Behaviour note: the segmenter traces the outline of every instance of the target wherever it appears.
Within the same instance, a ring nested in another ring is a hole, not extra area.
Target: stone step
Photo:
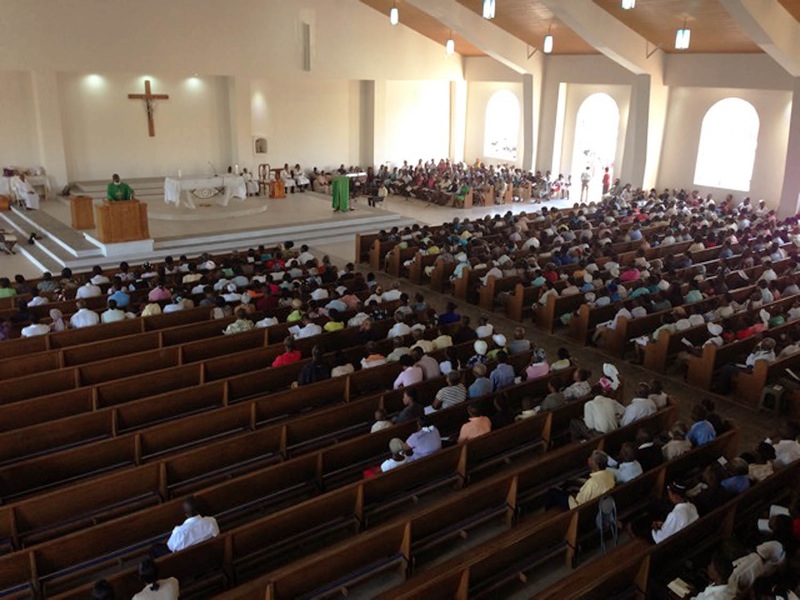
[[[20,242],[16,247],[16,252],[28,258],[26,259],[43,272],[47,271],[54,274],[59,274],[65,265],[56,262],[51,255],[43,250],[38,244],[34,245],[28,245],[26,240],[20,240]]]

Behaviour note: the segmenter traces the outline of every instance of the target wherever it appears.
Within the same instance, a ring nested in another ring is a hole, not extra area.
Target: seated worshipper
[[[476,339],[475,331],[470,327],[470,320],[468,316],[463,316],[460,320],[459,328],[453,333],[453,340],[454,344],[460,344],[472,341]]]
[[[414,342],[410,348],[412,352],[417,348],[420,348],[426,354],[430,353],[436,350],[434,343],[431,341],[424,338],[425,332],[421,325],[417,324],[412,329],[412,338]]]
[[[644,428],[640,428],[637,432],[635,437],[635,441],[637,445],[637,459],[645,471],[654,469],[663,463],[663,456],[661,450],[654,441],[652,436],[648,430]]]
[[[108,299],[108,309],[101,314],[101,322],[105,324],[106,323],[121,321],[125,320],[127,317],[126,313],[122,309],[118,308],[117,302],[112,299]]]
[[[708,410],[701,404],[699,403],[694,405],[691,412],[691,416],[693,423],[687,434],[687,439],[692,443],[693,447],[701,446],[713,440],[716,436],[716,432],[713,426],[708,420]]]
[[[98,297],[102,296],[102,291],[100,287],[88,280],[84,285],[80,286],[76,291],[75,299],[84,299],[94,297]]]
[[[706,568],[706,572],[710,581],[706,588],[698,594],[693,596],[691,600],[735,600],[737,594],[728,586],[728,581],[732,572],[732,562],[724,556],[720,552],[716,552],[712,557],[710,562]]]
[[[755,451],[751,453],[744,453],[741,457],[746,459],[748,463],[748,476],[752,483],[762,481],[774,473],[774,462],[776,454],[773,446],[764,441],[761,441]]]
[[[486,363],[487,361],[488,344],[483,340],[478,340],[474,342],[473,347],[475,353],[467,362],[467,367],[471,368],[472,367],[479,363]]]
[[[637,456],[636,446],[633,443],[627,442],[622,445],[619,457],[619,462],[609,457],[609,469],[613,474],[617,484],[625,483],[641,475],[643,471],[641,464],[636,460]]]
[[[353,364],[348,361],[345,355],[341,350],[337,350],[334,357],[334,366],[331,372],[331,377],[339,377],[351,374],[355,371]]]
[[[404,388],[402,401],[404,406],[404,408],[395,416],[394,421],[395,424],[400,424],[416,420],[423,416],[425,411],[421,404],[417,403],[417,394],[415,388]]]
[[[301,320],[302,326],[294,326],[289,329],[295,339],[300,339],[307,338],[323,334],[323,328],[315,322],[309,314],[304,314]]]
[[[663,389],[663,383],[659,380],[655,379],[649,384],[650,392],[648,397],[655,405],[658,410],[667,406],[669,398],[668,394]]]
[[[457,307],[455,303],[451,302],[447,303],[446,311],[438,316],[438,320],[439,324],[443,325],[447,325],[457,323],[461,320],[461,316],[456,312]]]
[[[745,460],[737,457],[728,462],[724,469],[728,476],[720,480],[720,485],[725,492],[731,496],[735,496],[747,491],[750,487],[750,480],[748,476],[749,467]]]
[[[493,398],[493,411],[491,415],[492,430],[496,430],[515,423],[516,411],[511,409],[508,397],[505,393],[497,394]]]
[[[75,329],[93,326],[100,324],[100,316],[95,312],[87,308],[84,300],[77,300],[76,305],[77,311],[70,317],[70,326]]]
[[[565,510],[571,509],[601,496],[615,487],[615,477],[607,468],[608,464],[608,456],[604,451],[594,450],[587,460],[590,471],[589,477],[584,480],[567,481],[563,487],[550,489],[546,503],[547,508],[559,507]]]
[[[455,347],[449,345],[444,352],[444,360],[439,363],[440,371],[444,376],[453,370],[459,370],[461,367],[461,362],[458,356],[458,353]]]
[[[50,326],[50,331],[56,332],[63,331],[67,330],[67,324],[63,316],[62,312],[58,309],[50,309],[49,314],[51,321]]]
[[[295,193],[296,189],[296,184],[295,180],[291,176],[291,171],[286,163],[279,173],[279,176],[284,184],[286,189],[291,193]]]
[[[389,331],[386,337],[390,339],[397,337],[404,337],[411,334],[411,327],[405,323],[405,316],[402,312],[398,311],[394,315],[394,319],[395,323]]]
[[[446,375],[447,385],[437,391],[432,406],[435,410],[446,409],[464,402],[467,397],[467,390],[461,382],[461,375],[459,371],[452,371]]]
[[[495,360],[500,352],[504,352],[508,355],[506,348],[506,337],[502,334],[496,333],[492,335],[492,341],[495,347],[487,353],[487,360]]]
[[[163,313],[169,313],[181,311],[187,309],[183,297],[177,294],[173,299],[172,303],[165,305],[163,309]]]
[[[567,369],[574,365],[573,360],[567,348],[560,347],[557,352],[558,360],[554,362],[550,365],[550,370],[555,372]]]
[[[323,359],[323,352],[320,346],[316,345],[312,348],[311,361],[304,365],[298,377],[298,385],[302,386],[331,378],[331,371],[329,366]]]
[[[300,361],[302,357],[301,351],[294,348],[294,343],[292,337],[286,337],[283,342],[284,352],[276,357],[271,366],[274,368],[280,367]]]
[[[444,328],[440,326],[437,330],[437,336],[432,342],[434,350],[442,350],[453,346],[453,341],[451,336],[447,334]]]
[[[368,342],[366,345],[366,356],[361,361],[362,368],[371,368],[380,366],[386,363],[386,357],[379,352],[379,345],[375,342]]]
[[[393,425],[392,421],[387,419],[386,411],[384,409],[380,408],[375,411],[375,422],[370,429],[370,433],[374,433],[381,430],[389,428]]]
[[[504,388],[514,385],[516,376],[512,365],[508,364],[508,354],[502,349],[497,355],[497,365],[490,375],[490,379],[493,391],[497,391]]]
[[[397,337],[393,339],[393,350],[386,357],[386,362],[388,363],[399,362],[402,356],[406,355],[410,355],[410,350],[407,346],[406,341],[404,337]]]
[[[514,338],[508,346],[508,351],[511,356],[531,351],[531,341],[525,338],[525,330],[521,326],[514,329]]]
[[[26,174],[22,173],[13,180],[14,186],[14,191],[19,201],[25,205],[26,210],[35,210],[40,208],[40,198],[38,194],[30,183],[26,178]]]
[[[474,381],[470,386],[468,392],[468,397],[471,399],[482,397],[492,393],[493,389],[493,384],[487,376],[486,378],[487,370],[486,364],[478,363],[473,367],[472,371],[475,377]]]
[[[158,567],[152,559],[146,559],[139,564],[139,579],[146,584],[144,589],[132,597],[132,600],[178,600],[179,596],[179,581],[174,577],[163,579],[158,579]]]
[[[398,438],[392,438],[389,443],[389,449],[391,456],[380,465],[381,472],[387,472],[399,466],[406,464],[410,461],[406,454],[406,447],[403,441]]]
[[[468,409],[469,420],[461,427],[458,439],[459,444],[463,443],[489,433],[492,429],[492,425],[491,420],[487,417],[482,415],[480,408],[475,404],[469,404]]]
[[[494,332],[494,327],[489,321],[488,316],[482,315],[479,319],[479,323],[475,330],[476,336],[480,339],[488,338],[492,336]]]
[[[92,588],[91,600],[115,600],[115,594],[114,589],[109,582],[104,579],[97,580]]]
[[[684,423],[680,422],[676,422],[670,430],[669,435],[670,439],[661,449],[664,460],[671,460],[688,452],[692,449],[692,445],[690,441],[686,439],[687,429]]]
[[[625,407],[615,400],[602,395],[598,395],[584,404],[584,419],[573,419],[570,423],[570,430],[573,440],[589,439],[598,435],[609,433],[619,427],[619,419],[625,412]]]
[[[425,381],[431,380],[441,376],[441,373],[438,361],[430,355],[424,353],[420,347],[416,347],[411,349],[411,355],[417,365],[422,368]]]
[[[625,426],[656,413],[657,409],[654,402],[649,398],[650,390],[648,385],[644,383],[639,383],[636,394],[629,405],[625,408],[625,412],[620,420],[620,426]]]
[[[750,596],[746,595],[751,590],[758,579],[772,576],[786,563],[787,555],[784,545],[779,541],[775,539],[760,543],[754,551],[733,561],[733,569],[728,582],[729,587],[736,592],[736,598],[745,598]]]
[[[108,184],[107,189],[107,194],[106,199],[112,201],[122,201],[134,199],[134,190],[126,183],[121,181],[119,174],[113,174],[111,183]]]
[[[393,389],[398,389],[402,387],[407,387],[415,384],[420,383],[424,380],[424,373],[421,366],[416,365],[413,358],[410,354],[406,354],[400,357],[399,362],[403,369],[398,375],[393,384]]]
[[[48,325],[40,323],[37,315],[32,314],[30,320],[30,324],[22,329],[20,333],[21,337],[28,338],[46,334],[50,332],[50,328]]]
[[[573,375],[573,382],[563,390],[564,395],[567,401],[572,401],[584,398],[590,394],[592,390],[592,387],[588,380],[591,376],[591,372],[587,369],[576,369]]]
[[[251,320],[247,318],[248,315],[246,310],[240,308],[236,310],[235,317],[236,315],[236,320],[227,326],[223,332],[224,335],[228,335],[246,332],[254,329],[255,325]]]
[[[186,519],[182,524],[174,528],[171,535],[166,544],[166,550],[163,545],[159,545],[153,548],[152,554],[156,557],[166,554],[167,550],[174,553],[207,540],[217,537],[219,533],[219,528],[215,517],[205,517],[200,514],[196,501],[192,496],[183,501],[182,506]]]
[[[687,500],[687,487],[684,483],[675,481],[667,486],[667,496],[673,507],[664,520],[655,520],[650,524],[648,538],[658,544],[688,526],[699,518],[698,512],[695,506]],[[634,533],[641,534],[643,527],[637,527],[635,522],[631,524]]]
[[[603,375],[598,382],[598,384],[604,393],[609,393],[618,390],[621,384],[619,377],[619,370],[612,364],[608,363],[604,363],[603,368]]]
[[[442,441],[440,433],[428,417],[423,415],[418,418],[417,423],[417,431],[411,434],[407,439],[405,443],[406,447],[412,453],[408,456],[412,460],[417,460],[433,454],[442,449]]]
[[[519,414],[515,417],[515,421],[519,421],[536,416],[540,411],[538,407],[534,406],[534,402],[532,398],[528,397],[524,397],[521,402],[521,410]]]
[[[524,381],[529,381],[547,376],[550,371],[550,366],[547,361],[546,352],[541,348],[535,348],[531,357],[531,362],[524,372],[523,377]]]
[[[797,427],[790,423],[783,423],[778,431],[778,435],[771,439],[765,440],[773,446],[776,455],[774,465],[777,468],[783,468],[800,459],[800,444],[797,439],[798,435]]]

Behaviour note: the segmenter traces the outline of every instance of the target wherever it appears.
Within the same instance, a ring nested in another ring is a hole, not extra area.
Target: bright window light
[[[760,123],[758,113],[752,104],[740,98],[732,97],[719,101],[708,110],[702,121],[694,181],[694,185],[749,192],[756,153]]]
[[[635,8],[635,4],[636,4],[635,0],[622,0],[621,7],[622,5],[622,9],[627,10],[631,10]]]
[[[483,18],[491,20],[495,18],[496,4],[495,0],[483,0]]]

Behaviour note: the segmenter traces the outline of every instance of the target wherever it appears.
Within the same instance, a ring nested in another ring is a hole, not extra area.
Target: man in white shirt
[[[654,414],[657,410],[654,402],[649,397],[649,387],[645,384],[640,384],[638,388],[636,396],[632,400],[630,404],[625,408],[625,412],[620,421],[620,426],[625,426]]]
[[[606,396],[599,395],[584,404],[584,423],[589,430],[605,434],[610,432],[618,428],[619,419],[625,412],[625,407],[615,400]]]
[[[126,314],[123,310],[119,309],[115,300],[112,299],[108,301],[108,310],[104,311],[101,316],[102,323],[108,323],[120,321],[125,320]]]
[[[692,598],[692,600],[734,600],[736,596],[736,591],[728,583],[732,570],[732,566],[730,561],[720,554],[715,554],[712,558],[707,568],[707,572],[711,580],[708,586],[701,592]]]
[[[400,289],[398,283],[394,283],[391,289],[385,291],[382,295],[382,302],[390,302],[394,301],[399,300],[402,293]]]
[[[401,355],[399,362],[403,366],[403,371],[396,378],[393,385],[393,389],[398,389],[402,387],[407,387],[423,381],[424,377],[424,373],[421,367],[415,364],[414,360],[410,354]]]
[[[100,323],[100,316],[95,312],[86,308],[86,303],[82,300],[78,300],[76,304],[77,310],[70,319],[70,324],[73,329],[82,328],[96,325]]]
[[[779,431],[779,439],[776,443],[770,440],[766,441],[771,444],[775,450],[776,456],[774,463],[776,468],[783,468],[800,459],[800,443],[796,440],[797,432],[793,426],[789,424],[784,424]]]
[[[324,300],[329,298],[329,293],[327,289],[323,287],[317,287],[311,292],[310,297],[314,300],[319,301]]]
[[[302,339],[322,334],[323,330],[321,326],[313,322],[313,321],[308,315],[304,315],[302,322],[303,326],[297,330],[293,337],[296,339]]]
[[[49,333],[50,329],[48,325],[39,323],[39,317],[33,314],[30,319],[31,324],[21,329],[21,336],[24,338],[28,338],[46,334]]]
[[[395,313],[394,317],[395,323],[389,331],[387,335],[387,339],[392,339],[398,337],[403,337],[408,335],[411,333],[411,329],[404,321],[404,317],[402,313]]]
[[[104,275],[100,266],[94,266],[92,272],[92,276],[90,282],[95,285],[98,286],[110,283],[110,279]]]
[[[196,502],[193,498],[188,498],[183,502],[182,507],[187,518],[181,525],[175,527],[166,545],[171,552],[176,552],[215,537],[219,534],[219,528],[216,520],[212,517],[204,517],[199,514],[197,509]]]
[[[309,252],[309,247],[305,244],[301,246],[301,251],[298,257],[299,262],[303,265],[310,261],[316,262],[316,258],[313,254]]]
[[[699,518],[698,513],[694,505],[686,500],[686,486],[681,483],[673,482],[668,486],[667,491],[669,500],[675,505],[664,522],[657,521],[653,523],[651,531],[652,538],[655,543],[659,543],[691,524]]]
[[[76,299],[82,299],[101,296],[102,294],[101,288],[89,281],[83,285],[79,287],[76,291]]]
[[[489,321],[487,316],[481,316],[479,320],[479,325],[475,328],[475,332],[478,339],[484,339],[492,336],[494,332],[494,327]]]

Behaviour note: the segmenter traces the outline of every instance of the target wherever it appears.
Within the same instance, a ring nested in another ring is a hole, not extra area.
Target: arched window
[[[587,97],[577,110],[572,166],[573,185],[580,189],[581,175],[588,169],[591,177],[588,190],[588,197],[593,200],[599,199],[602,193],[602,182],[606,167],[613,182],[616,152],[619,133],[620,113],[617,103],[611,96],[605,93],[596,93]]]
[[[519,134],[520,118],[520,107],[518,98],[513,92],[506,90],[494,92],[487,104],[485,119],[484,146],[484,156],[504,160],[515,161],[517,157],[517,146]]]
[[[695,185],[743,191],[749,191],[755,158],[760,123],[758,113],[752,105],[743,99],[733,97],[720,100],[708,110],[702,122],[694,181]]]

